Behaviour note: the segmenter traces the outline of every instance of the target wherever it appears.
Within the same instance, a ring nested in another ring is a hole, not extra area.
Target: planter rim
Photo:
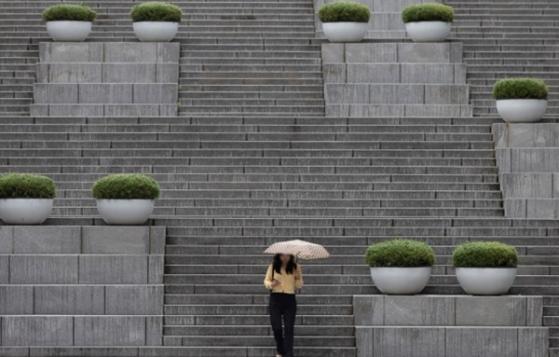
[[[537,102],[543,101],[547,102],[549,100],[547,99],[542,99],[524,98],[508,98],[506,99],[494,99],[497,101],[539,101]]]
[[[25,197],[27,198],[21,197],[23,198],[12,197],[14,198],[0,198],[0,200],[52,200],[55,198],[33,198]]]
[[[320,21],[324,24],[325,23],[333,24],[331,23],[367,23],[368,25],[369,21],[365,22],[361,21]]]
[[[175,23],[177,24],[181,22],[171,21],[165,21],[159,20],[161,21],[133,21],[133,23]]]
[[[51,20],[49,21],[45,21],[46,23],[55,22],[64,22],[81,23],[93,23],[93,21],[79,20]]]
[[[517,269],[517,267],[455,267],[455,269],[490,269]]]
[[[376,269],[380,268],[387,269],[393,268],[398,269],[403,269],[410,268],[408,269],[425,268],[431,268],[433,267],[429,265],[425,265],[423,266],[368,266],[372,269]]]
[[[450,22],[439,20],[425,20],[423,21],[413,21],[405,22],[405,24],[414,23],[434,23],[432,22],[440,23],[438,22],[443,23],[450,24],[454,22],[450,21]]]
[[[100,200],[107,201],[155,201],[155,199],[147,198],[128,199],[110,198],[97,198],[96,200],[102,201]]]

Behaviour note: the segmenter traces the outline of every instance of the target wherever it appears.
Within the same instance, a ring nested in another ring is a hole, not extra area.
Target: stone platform
[[[13,348],[19,352],[28,348],[88,346],[158,346],[162,344],[163,286],[163,257],[165,241],[165,228],[143,226],[3,226],[0,229],[0,289],[1,355],[10,354]]]
[[[429,295],[407,296],[366,295],[353,297],[355,319],[357,352],[357,357],[504,357],[543,357],[547,356],[548,342],[548,330],[542,326],[543,298],[535,296],[514,296],[480,297],[457,295]]]
[[[34,85],[34,103],[31,107],[31,114],[36,116],[172,116],[177,114],[179,63],[179,43],[138,43],[98,42],[96,43],[41,43],[39,50],[40,61],[37,67],[37,81]]]

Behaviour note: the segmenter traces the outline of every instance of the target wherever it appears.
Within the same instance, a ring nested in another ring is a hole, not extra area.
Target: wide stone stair
[[[536,77],[544,79],[550,87],[550,93],[546,121],[555,121],[559,110],[559,73],[556,59],[559,52],[559,44],[556,39],[558,31],[557,22],[559,18],[559,3],[551,0],[540,0],[531,2],[511,0],[495,0],[473,1],[449,0],[445,2],[454,7],[456,15],[453,27],[454,37],[464,43],[464,61],[467,66],[467,80],[471,90],[470,96],[474,109],[474,114],[478,116],[497,117],[496,109],[491,94],[492,86],[497,79],[509,77]],[[544,300],[544,321],[550,327],[550,338],[551,356],[559,356],[559,311],[557,311],[557,300],[550,296]]]
[[[1,110],[0,172],[18,171],[44,173],[55,179],[59,187],[52,224],[99,224],[89,188],[96,178],[111,172],[143,172],[153,175],[162,185],[162,198],[158,200],[153,224],[167,226],[165,284],[164,348],[96,351],[97,355],[269,357],[273,351],[262,278],[270,259],[261,253],[273,241],[299,238],[323,244],[334,254],[331,259],[304,264],[306,286],[300,296],[296,344],[299,356],[355,356],[353,294],[375,294],[363,256],[368,244],[397,237],[425,240],[434,246],[439,257],[427,292],[437,294],[460,293],[449,259],[454,245],[471,240],[500,240],[517,246],[522,259],[513,294],[546,294],[546,324],[557,325],[558,287],[559,225],[556,221],[504,219],[491,131],[494,118],[450,117],[324,117],[320,45],[314,38],[312,2],[214,0],[210,1],[176,1],[186,12],[180,32],[181,62],[178,117],[108,117],[104,118],[18,117],[10,110]],[[37,42],[47,37],[38,16],[41,9],[55,1],[0,1],[3,9],[0,39],[26,47],[36,58]],[[127,12],[134,1],[84,1],[100,12],[90,41],[134,41]],[[552,329],[551,346],[559,345],[559,330]],[[483,112],[483,102],[475,100],[476,114]],[[10,86],[5,91],[16,93],[16,86]],[[22,92],[31,94],[31,86]]]
[[[544,79],[550,87],[549,103],[547,117],[554,120],[559,111],[559,68],[557,61],[559,49],[557,21],[559,17],[559,3],[552,0],[525,1],[519,0],[495,0],[473,1],[449,0],[445,2],[455,8],[456,16],[453,26],[454,38],[464,43],[464,60],[468,68],[468,82],[471,88],[471,99],[476,115],[496,115],[496,110],[491,93],[492,86],[497,79],[508,77],[536,77]]]
[[[322,90],[320,58],[320,44],[314,41],[314,12],[312,2],[284,1],[246,1],[240,2],[226,0],[222,1],[174,1],[185,13],[177,38],[181,43],[181,65],[179,99],[180,113],[187,115],[240,114],[268,114],[289,113],[293,115],[322,115],[324,111]],[[26,107],[30,102],[33,79],[32,64],[36,63],[38,55],[37,42],[48,38],[39,14],[46,7],[59,1],[1,1],[3,12],[0,38],[8,43],[0,48],[0,81],[2,96],[0,105],[6,101],[6,112],[28,112]],[[135,2],[129,0],[119,1],[83,1],[99,13],[89,40],[117,41],[134,40],[129,12]]]

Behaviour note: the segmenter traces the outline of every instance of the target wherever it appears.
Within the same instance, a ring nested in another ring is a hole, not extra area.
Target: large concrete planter
[[[418,22],[410,22],[405,24],[406,30],[410,38],[415,42],[437,42],[444,41],[450,34],[450,23],[445,22],[441,21],[422,21]]]
[[[142,224],[146,222],[153,211],[154,207],[154,200],[144,199],[97,199],[97,208],[104,221],[108,224],[112,224],[123,225],[127,224],[132,225]]]
[[[92,28],[92,22],[84,21],[49,21],[46,23],[47,31],[51,38],[55,41],[78,42],[84,41],[90,33]]]
[[[172,40],[176,35],[178,30],[178,23],[174,22],[158,21],[142,21],[140,22],[134,22],[133,27],[135,34],[140,41],[145,42],[168,42]]]
[[[540,120],[546,112],[547,104],[547,100],[529,99],[507,99],[503,100],[497,100],[496,103],[497,110],[499,114],[505,122],[514,123],[525,123],[536,122]]]
[[[428,283],[431,273],[431,267],[372,267],[370,270],[371,276],[375,285],[382,293],[389,294],[407,295],[420,293]]]
[[[328,22],[326,23],[322,23],[323,31],[325,35],[330,42],[358,42],[362,40],[367,33],[368,27],[368,23],[360,22]]]
[[[462,289],[467,293],[473,295],[502,295],[507,293],[510,289],[516,277],[517,269],[515,268],[456,268],[456,275]]]
[[[5,224],[41,224],[48,218],[51,213],[53,206],[53,199],[18,198],[12,198],[8,199],[0,199],[0,217]]]

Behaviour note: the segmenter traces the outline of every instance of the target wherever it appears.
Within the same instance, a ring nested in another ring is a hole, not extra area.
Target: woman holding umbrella
[[[276,343],[277,357],[293,357],[294,328],[297,306],[295,294],[297,290],[302,288],[303,284],[303,278],[300,265],[296,263],[295,256],[305,259],[310,259],[323,258],[328,256],[328,252],[321,246],[311,243],[297,240],[292,241],[276,243],[269,247],[264,253],[274,254],[272,265],[268,267],[264,281],[265,287],[271,291],[269,306],[270,317],[273,332]]]

